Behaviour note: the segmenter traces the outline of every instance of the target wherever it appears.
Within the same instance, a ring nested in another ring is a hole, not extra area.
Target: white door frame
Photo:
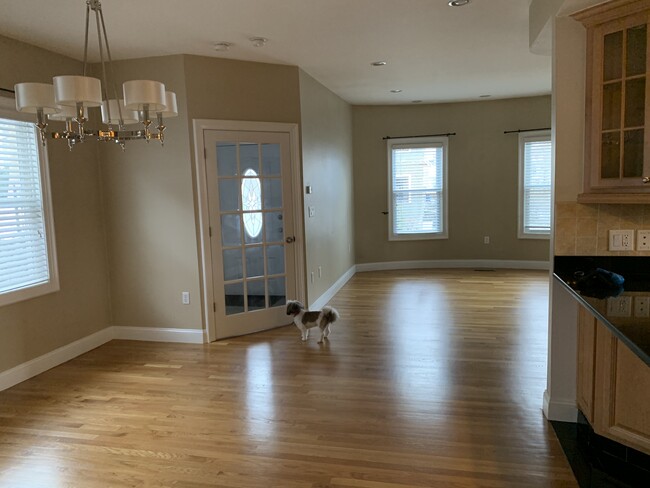
[[[210,226],[209,220],[208,191],[205,162],[204,141],[204,130],[220,130],[274,132],[288,133],[290,138],[291,172],[294,217],[296,288],[297,297],[287,297],[305,302],[305,249],[304,245],[302,188],[301,167],[299,153],[298,124],[286,123],[200,119],[193,119],[195,167],[197,181],[196,200],[198,211],[202,296],[203,326],[207,333],[208,342],[216,341],[216,322],[213,307],[214,296],[213,267],[211,251],[209,230]]]

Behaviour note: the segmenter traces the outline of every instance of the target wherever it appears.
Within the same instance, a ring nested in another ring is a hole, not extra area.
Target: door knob
[[[293,243],[295,241],[295,237],[291,236],[293,237],[287,237],[285,240],[286,243]]]

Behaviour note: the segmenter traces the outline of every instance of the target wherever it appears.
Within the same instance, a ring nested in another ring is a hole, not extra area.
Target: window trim
[[[387,179],[388,215],[388,241],[395,241],[431,240],[448,239],[448,144],[449,138],[445,136],[433,136],[428,137],[392,138],[387,140],[388,180]],[[442,168],[443,172],[442,177],[443,181],[442,186],[442,231],[437,233],[394,234],[393,216],[395,215],[393,205],[393,170],[392,151],[394,146],[429,147],[432,145],[441,145],[443,149]]]
[[[49,169],[48,151],[41,144],[38,129],[34,126],[34,135],[39,153],[39,165],[41,184],[43,215],[46,236],[47,254],[49,273],[49,281],[47,282],[11,291],[0,293],[0,307],[23,301],[59,291],[60,287],[57,258],[55,233]],[[15,100],[11,98],[0,96],[0,118],[21,121],[33,122],[34,118],[32,114],[19,113],[15,109]]]
[[[544,141],[548,140],[552,143],[551,130],[539,130],[537,131],[530,131],[518,134],[518,160],[518,239],[529,239],[546,240],[550,239],[551,233],[551,229],[547,232],[524,232],[524,173],[525,143],[531,141]],[[550,210],[551,220],[551,228],[552,226],[553,186],[553,147],[552,145],[551,153],[551,206]]]

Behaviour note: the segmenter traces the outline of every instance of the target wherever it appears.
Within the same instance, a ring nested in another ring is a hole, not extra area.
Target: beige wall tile
[[[575,247],[577,255],[596,255],[598,250],[598,238],[594,236],[592,237],[576,237],[576,245]]]
[[[596,204],[590,205],[580,204],[576,204],[576,214],[578,218],[590,218],[597,219],[599,212],[599,206]]]
[[[591,237],[596,238],[598,234],[598,223],[597,219],[593,218],[577,218],[577,226],[576,233],[577,237]]]

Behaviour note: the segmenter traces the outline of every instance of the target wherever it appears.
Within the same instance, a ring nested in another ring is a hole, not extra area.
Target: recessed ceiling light
[[[264,37],[252,37],[248,39],[252,42],[254,47],[261,47],[265,46],[268,41],[268,39]]]
[[[448,0],[448,5],[451,6],[455,7],[464,6],[470,3],[471,0],[450,0],[449,2]]]
[[[384,66],[388,63],[385,61],[374,61],[376,62],[372,62],[371,65],[374,66],[378,67],[379,66]]]
[[[422,103],[422,100],[412,100],[411,103],[418,104],[418,103]]]
[[[217,51],[228,51],[233,45],[233,43],[222,41],[223,42],[219,42],[214,45],[214,49]]]
[[[393,89],[389,91],[391,91],[391,93],[399,93],[403,91],[400,89]]]
[[[481,95],[478,97],[483,98],[488,98],[492,96],[488,94],[484,94],[486,95]]]

